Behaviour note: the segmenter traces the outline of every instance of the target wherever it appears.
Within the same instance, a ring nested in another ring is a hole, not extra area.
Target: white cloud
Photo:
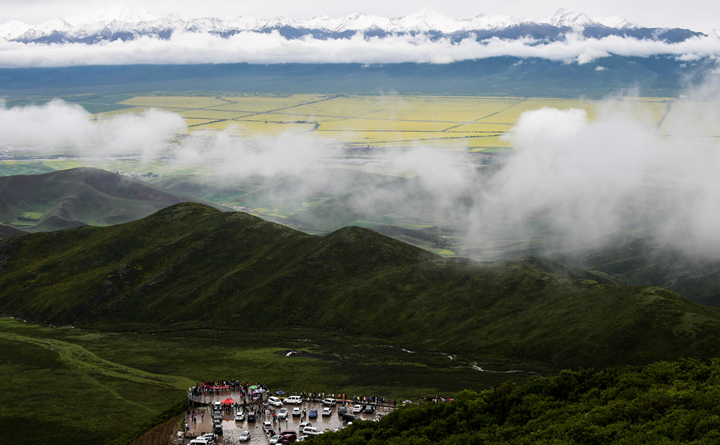
[[[80,150],[90,154],[129,153],[139,153],[148,157],[154,156],[165,141],[177,133],[185,130],[185,123],[181,116],[152,108],[142,115],[124,114],[102,120],[95,120],[94,116],[78,105],[67,103],[61,100],[54,100],[44,105],[8,108],[0,107],[0,144],[13,145],[23,145],[50,148],[64,148]]]
[[[679,43],[669,43],[615,36],[598,39],[585,39],[577,35],[570,35],[566,40],[546,43],[531,39],[507,40],[495,38],[480,42],[470,38],[454,43],[448,39],[432,40],[424,35],[409,35],[366,38],[359,34],[347,39],[316,39],[308,36],[300,39],[286,39],[276,32],[266,33],[243,32],[229,38],[224,38],[202,33],[176,33],[168,40],[146,37],[124,42],[119,40],[92,45],[80,44],[26,44],[0,39],[0,67],[49,67],[83,65],[249,63],[362,63],[366,64],[407,62],[438,63],[503,56],[534,57],[558,61],[585,63],[612,55],[646,57],[661,54],[674,55],[686,59],[720,56],[720,37],[714,35],[691,38]]]

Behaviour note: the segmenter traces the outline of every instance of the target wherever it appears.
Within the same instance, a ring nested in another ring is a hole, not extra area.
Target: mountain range
[[[482,14],[466,19],[452,19],[428,8],[403,17],[389,18],[358,13],[335,19],[322,15],[306,19],[294,19],[282,17],[263,19],[250,15],[230,17],[182,17],[177,15],[155,16],[143,10],[131,10],[121,5],[114,5],[105,9],[91,12],[79,16],[58,19],[35,25],[12,21],[0,25],[0,36],[7,40],[26,43],[95,43],[119,40],[126,41],[146,37],[165,39],[176,33],[206,33],[228,38],[241,32],[266,33],[276,32],[289,39],[309,36],[322,39],[348,38],[359,33],[367,37],[383,37],[388,35],[425,34],[435,38],[445,37],[457,40],[473,37],[480,41],[494,38],[507,39],[531,38],[552,41],[565,39],[569,34],[580,34],[588,38],[615,36],[670,42],[678,42],[704,34],[686,29],[652,28],[633,23],[621,17],[609,17],[592,19],[583,13],[562,9],[535,19]]]

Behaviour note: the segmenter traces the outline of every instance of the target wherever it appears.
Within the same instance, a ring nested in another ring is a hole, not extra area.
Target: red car
[[[297,441],[297,436],[296,432],[292,431],[285,431],[280,434],[282,437],[281,441],[278,443],[285,444],[289,444]]]

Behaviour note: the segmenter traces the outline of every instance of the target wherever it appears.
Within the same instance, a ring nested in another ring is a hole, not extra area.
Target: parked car
[[[330,416],[332,413],[332,408],[328,407],[324,407],[322,411],[322,416]]]
[[[272,445],[276,445],[281,443],[282,437],[283,436],[277,435],[273,435],[269,440],[269,444]]]
[[[282,407],[284,402],[277,397],[272,396],[268,398],[268,404],[274,406],[278,407]]]
[[[295,417],[297,417],[301,415],[301,411],[299,407],[295,407],[292,412],[292,416]]]
[[[262,423],[262,427],[264,431],[268,431],[273,429],[273,427],[272,422],[268,421],[263,421]]]
[[[250,441],[251,435],[249,431],[247,429],[240,434],[239,439],[240,442],[245,442]]]
[[[252,410],[247,413],[247,421],[250,422],[255,422],[257,416],[256,411]]]
[[[207,440],[207,442],[211,444],[215,442],[215,435],[212,433],[206,433],[202,435],[198,438]]]
[[[360,417],[357,415],[350,413],[346,413],[342,415],[342,420],[346,422],[352,422],[358,420],[360,420]]]
[[[297,435],[295,431],[287,430],[289,431],[285,431],[280,434],[283,438],[281,442],[283,444],[287,444],[295,442],[297,439]]]
[[[213,431],[216,435],[223,435],[223,427],[220,425],[215,425]]]
[[[353,406],[352,413],[361,413],[363,409],[363,406],[359,404],[357,404]]]
[[[289,397],[285,398],[284,403],[289,404],[295,404],[299,405],[302,404],[302,398],[299,396],[294,395],[292,396],[287,396]]]
[[[319,435],[323,433],[324,432],[315,427],[305,427],[303,430],[303,434],[308,435]]]
[[[337,408],[337,412],[338,416],[343,416],[347,411],[347,409],[343,406],[341,406]]]
[[[191,440],[189,443],[189,445],[209,445],[209,442],[206,440],[202,438],[198,438]]]
[[[322,400],[322,404],[326,406],[336,406],[337,403],[335,399],[333,398],[326,398]]]
[[[364,407],[364,412],[367,414],[372,414],[375,410],[375,409],[374,405],[369,404]]]
[[[243,411],[238,411],[235,416],[235,421],[244,421],[245,419],[245,412]]]
[[[312,426],[311,422],[307,421],[309,422],[301,422],[299,426],[299,431],[301,431],[302,432],[305,427],[310,427]]]
[[[311,409],[309,413],[308,419],[317,419],[318,415],[318,413],[317,409]]]
[[[221,420],[223,419],[223,415],[222,412],[218,411],[213,412],[213,416],[212,414],[214,420]]]
[[[278,411],[277,416],[278,419],[285,419],[288,417],[288,413],[289,413],[288,409],[283,407]]]

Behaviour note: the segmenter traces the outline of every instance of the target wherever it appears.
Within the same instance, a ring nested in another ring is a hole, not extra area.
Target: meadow
[[[459,357],[454,362],[438,354],[421,353],[409,354],[398,348],[377,347],[361,341],[357,345],[350,339],[288,329],[258,331],[175,329],[137,327],[127,331],[104,331],[33,324],[7,318],[0,320],[0,372],[4,377],[0,383],[0,428],[4,431],[33,431],[32,434],[15,435],[14,443],[25,444],[43,443],[94,444],[112,442],[132,434],[146,422],[184,399],[187,387],[203,380],[223,378],[262,382],[274,389],[313,392],[343,392],[406,399],[453,393],[463,388],[485,389],[510,379],[519,383],[527,379],[528,373],[503,374],[483,373],[470,368],[470,364]],[[302,357],[288,358],[275,352],[295,348],[313,352],[339,355],[341,359],[333,361]],[[68,431],[83,432],[68,437]]]

